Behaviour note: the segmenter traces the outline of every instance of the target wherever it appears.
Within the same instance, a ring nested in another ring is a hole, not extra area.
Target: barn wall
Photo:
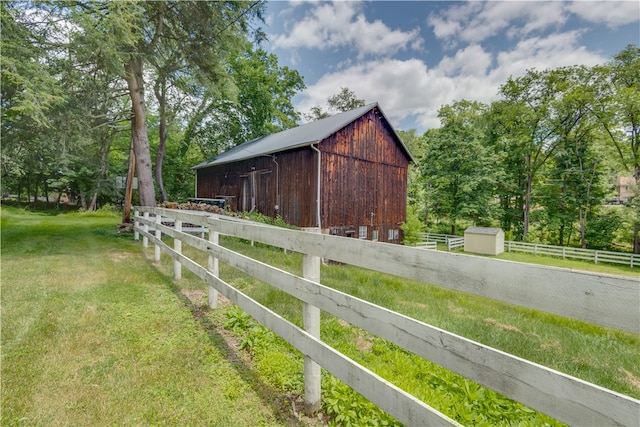
[[[359,237],[361,225],[367,227],[367,239],[373,239],[373,231],[377,229],[379,241],[399,241],[399,225],[406,220],[407,175],[408,159],[401,146],[397,143],[393,132],[384,120],[373,110],[360,119],[334,134],[319,144],[323,159],[322,206],[323,228],[329,228],[332,234]]]
[[[198,178],[197,198],[205,198],[226,197],[233,211],[251,211],[252,206],[259,212],[272,218],[279,214],[285,222],[304,227],[315,227],[315,200],[316,166],[314,152],[307,148],[283,152],[273,156],[263,156],[238,162],[214,166],[197,170]],[[276,212],[276,204],[279,208]]]
[[[372,240],[376,231],[380,242],[399,242],[401,237],[399,226],[406,218],[407,180],[408,157],[396,140],[395,133],[375,109],[319,143],[317,148],[322,152],[321,213],[321,226],[324,232],[345,236],[360,237],[360,227],[366,227],[366,238]],[[211,167],[198,170],[198,180],[197,197],[206,198],[225,196],[234,211],[251,210],[251,206],[266,216],[275,217],[278,213],[285,222],[302,227],[317,227],[316,218],[317,153],[308,147],[278,153],[275,157],[265,156],[238,162]]]

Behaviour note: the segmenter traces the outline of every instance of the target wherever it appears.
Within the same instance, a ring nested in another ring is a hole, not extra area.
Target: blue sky
[[[640,1],[472,1],[468,2],[406,1],[370,1],[300,2],[272,1],[268,3],[265,28],[270,40],[263,46],[278,56],[280,64],[296,68],[304,78],[307,89],[293,100],[297,109],[304,113],[316,105],[325,106],[328,97],[347,87],[368,103],[378,101],[395,128],[405,130],[414,128],[421,132],[438,125],[437,112],[440,106],[462,99],[490,102],[497,97],[499,86],[511,76],[517,77],[529,69],[547,69],[581,64],[591,66],[606,62],[629,44],[640,45]]]

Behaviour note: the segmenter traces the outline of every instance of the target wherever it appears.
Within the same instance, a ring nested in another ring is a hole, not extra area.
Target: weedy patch
[[[632,373],[623,368],[619,368],[619,372],[621,372],[624,376],[624,381],[632,388],[639,392],[640,392],[640,378],[639,378]]]
[[[489,318],[485,318],[484,321],[489,324],[499,329],[501,329],[509,332],[522,333],[522,331],[516,327],[511,325],[499,323],[496,319]]]

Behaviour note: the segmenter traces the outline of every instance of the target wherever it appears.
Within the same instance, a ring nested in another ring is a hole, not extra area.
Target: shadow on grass
[[[211,344],[215,346],[229,362],[243,380],[251,386],[265,406],[270,408],[276,420],[284,425],[295,426],[314,424],[314,420],[304,416],[304,402],[302,397],[277,389],[264,383],[247,360],[247,357],[239,347],[237,339],[225,331],[223,326],[215,324],[206,314],[212,310],[208,307],[207,292],[202,290],[190,291],[181,287],[172,280],[168,280],[172,291],[185,307],[191,311],[193,318],[207,334]],[[219,302],[218,310],[224,310],[224,305]],[[153,260],[148,260],[149,264],[154,265]],[[303,422],[305,418],[309,422]]]
[[[39,201],[33,201],[29,202],[23,201],[18,202],[17,200],[7,199],[1,199],[1,206],[8,206],[26,210],[32,213],[47,216],[56,216],[63,213],[73,212],[79,210],[80,206],[71,204]]]

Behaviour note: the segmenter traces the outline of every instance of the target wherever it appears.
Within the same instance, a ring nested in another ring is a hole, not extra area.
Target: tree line
[[[291,99],[306,87],[298,71],[279,65],[278,58],[260,47],[265,36],[261,29],[264,1],[174,1],[125,3],[104,0],[53,2],[1,2],[1,164],[2,193],[31,198],[67,195],[87,210],[124,199],[114,177],[124,177],[135,168],[139,186],[136,203],[152,206],[159,200],[184,200],[193,194],[192,166],[242,142],[295,126],[301,118]],[[639,253],[640,206],[637,196],[625,204],[629,225],[618,210],[603,209],[603,203],[612,193],[612,179],[623,174],[640,181],[640,50],[631,44],[607,63],[593,67],[576,66],[549,70],[532,70],[504,82],[491,105],[464,99],[439,108],[440,126],[420,135],[414,130],[399,133],[416,159],[409,172],[410,209],[425,223],[444,222],[455,235],[462,224],[500,225],[513,240],[533,240],[531,227],[534,223],[537,238],[561,245],[578,241],[581,246],[606,247],[620,228],[631,228],[627,234]],[[347,87],[327,99],[329,108],[314,107],[304,118],[313,120],[364,105]]]
[[[259,136],[294,126],[300,117],[292,105],[292,97],[304,88],[303,80],[297,71],[279,65],[277,57],[259,47],[265,36],[260,27],[265,5],[263,1],[215,1],[112,2],[100,1],[35,2],[1,2],[2,33],[2,192],[30,197],[67,194],[88,210],[123,196],[115,186],[114,176],[124,176],[135,167],[137,177],[139,203],[153,207],[157,200],[180,199],[192,194],[191,166],[231,146]]]
[[[609,248],[625,219],[629,217],[627,239],[640,254],[640,198],[637,193],[627,201],[622,211],[603,208],[605,201],[613,195],[616,176],[631,176],[640,183],[640,49],[630,44],[606,64],[593,67],[577,66],[546,70],[529,70],[523,76],[509,78],[500,88],[497,101],[488,104],[462,99],[439,109],[440,126],[419,137],[414,131],[400,132],[417,161],[410,173],[410,203],[417,215],[426,222],[444,219],[454,235],[459,224],[498,225],[514,240],[532,240],[536,238],[561,245],[577,242],[582,247]],[[531,235],[531,222],[536,224],[537,238]]]

